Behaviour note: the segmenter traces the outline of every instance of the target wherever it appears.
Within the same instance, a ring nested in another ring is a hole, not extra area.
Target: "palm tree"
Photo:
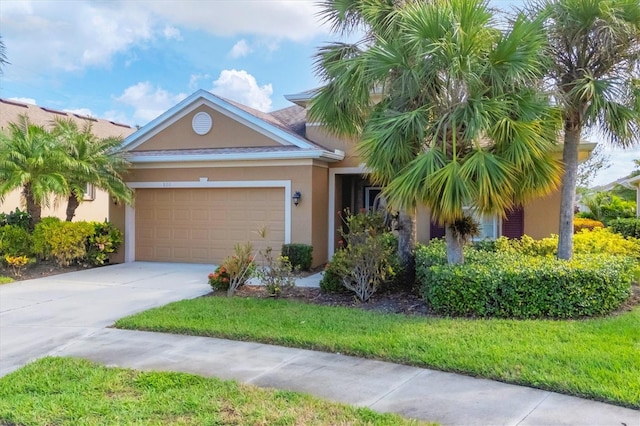
[[[473,228],[467,217],[468,207],[480,213],[504,215],[507,210],[531,198],[551,192],[559,182],[560,166],[549,154],[556,140],[558,116],[538,90],[544,38],[540,23],[519,16],[508,31],[500,31],[495,25],[485,0],[396,1],[392,0],[344,1],[325,2],[325,15],[330,22],[344,23],[342,28],[353,28],[356,16],[367,28],[366,37],[356,44],[334,43],[322,48],[317,55],[317,68],[326,82],[311,103],[310,114],[313,120],[322,121],[334,133],[359,137],[358,149],[372,173],[372,178],[382,185],[391,205],[410,213],[418,203],[431,207],[432,218],[446,226],[448,263],[463,263],[462,244]]]
[[[581,135],[587,127],[597,128],[605,137],[609,143],[625,147],[640,140],[640,5],[637,0],[545,0],[533,4],[528,10],[544,19],[548,37],[547,56],[551,59],[549,76],[554,85],[555,101],[563,109],[564,135],[563,159],[565,172],[562,181],[558,258],[571,259],[573,252],[573,219],[578,163],[578,153]]]
[[[122,139],[117,137],[99,138],[92,132],[92,125],[88,120],[81,128],[74,120],[57,118],[53,124],[52,134],[64,149],[69,157],[71,166],[65,173],[68,183],[68,191],[64,194],[68,197],[66,212],[66,220],[71,221],[75,215],[75,211],[84,198],[88,184],[107,191],[118,202],[132,203],[133,192],[122,179],[122,175],[128,169],[129,165],[121,148]]]
[[[62,172],[69,166],[68,158],[65,153],[44,128],[31,123],[26,115],[20,115],[16,122],[8,123],[8,134],[0,131],[0,199],[13,190],[21,188],[27,211],[31,218],[30,226],[34,227],[40,220],[42,207],[48,205],[51,194],[66,192],[68,187],[67,182]]]
[[[3,74],[3,69],[5,65],[9,64],[6,54],[6,47],[3,41],[1,35],[0,37],[0,75]]]

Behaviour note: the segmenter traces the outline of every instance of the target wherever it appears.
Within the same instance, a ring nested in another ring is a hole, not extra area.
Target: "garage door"
[[[263,248],[268,244],[278,251],[284,241],[285,230],[284,217],[284,188],[200,188],[196,189],[136,189],[135,212],[135,260],[201,263],[219,263],[233,252],[233,248],[236,243],[249,241],[253,242],[255,248]],[[256,231],[265,225],[267,229],[267,241],[263,240]]]

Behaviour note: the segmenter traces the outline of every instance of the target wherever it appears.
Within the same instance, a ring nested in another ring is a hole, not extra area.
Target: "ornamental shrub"
[[[291,264],[294,270],[308,271],[311,268],[313,247],[310,245],[295,243],[297,244],[286,244],[282,245],[281,256],[286,257]]]
[[[230,280],[229,274],[224,266],[218,266],[213,273],[208,274],[208,281],[213,290],[223,291],[227,291],[229,287],[229,278]]]
[[[31,217],[28,212],[22,211],[17,207],[16,210],[9,213],[0,213],[0,227],[11,225],[15,225],[20,227],[26,230],[29,230]]]
[[[601,222],[596,220],[585,218],[575,217],[573,221],[574,233],[576,233],[583,229],[587,229],[591,230],[595,228],[604,228],[604,224]]]
[[[615,255],[629,256],[635,258],[640,259],[640,240],[632,238],[625,238],[621,235],[610,231],[609,228],[600,228],[596,227],[592,229],[583,229],[574,235],[573,241],[575,254],[595,254],[604,253]],[[535,240],[525,235],[519,239],[509,239],[505,237],[498,238],[494,243],[495,251],[503,253],[514,253],[535,256],[545,256],[552,257],[557,254],[558,236],[556,235],[539,240]]]
[[[81,260],[86,256],[86,241],[94,234],[95,229],[92,223],[86,222],[63,222],[59,220],[44,220],[37,224],[33,232],[34,246],[36,254],[44,258],[54,257],[59,266],[67,266],[74,262]]]
[[[34,254],[31,234],[23,227],[16,225],[6,225],[1,227],[0,228],[0,256],[4,258],[6,255],[15,256],[24,256],[22,255],[30,256]]]
[[[595,228],[592,230],[584,229],[574,235],[574,253],[579,254],[589,254],[606,253],[612,255],[631,257],[640,260],[640,240],[633,238],[625,238],[621,235],[613,232],[606,228]],[[557,235],[554,240],[557,242]]]
[[[224,273],[228,274],[228,279],[227,296],[233,296],[238,288],[244,285],[255,273],[256,269],[256,265],[254,261],[255,256],[253,252],[253,248],[252,243],[248,242],[243,244],[239,243],[234,246],[234,254],[224,259],[221,266],[224,270]]]
[[[609,222],[609,228],[612,232],[620,234],[627,238],[631,237],[632,238],[640,239],[640,218],[622,218],[620,219],[616,219]]]
[[[342,219],[349,230],[342,232],[343,240],[346,244],[336,252],[327,266],[320,284],[322,292],[337,293],[352,290],[361,301],[367,301],[381,286],[398,284],[403,278],[401,262],[397,254],[397,239],[384,224],[384,218],[379,212],[363,212],[353,215],[347,209]]]
[[[109,262],[109,258],[110,254],[117,252],[123,240],[123,236],[121,231],[108,221],[103,222],[90,222],[94,229],[93,234],[88,237],[85,243],[86,254],[85,258],[88,263],[95,266],[102,265]]]
[[[633,261],[627,257],[601,254],[595,255],[576,255],[572,261],[568,262],[549,257],[524,255],[519,253],[491,252],[476,251],[473,261],[468,257],[464,265],[446,265],[446,259],[434,264],[431,253],[422,246],[416,252],[417,275],[423,296],[433,310],[443,315],[512,318],[574,318],[606,314],[616,309],[629,297],[633,266]]]

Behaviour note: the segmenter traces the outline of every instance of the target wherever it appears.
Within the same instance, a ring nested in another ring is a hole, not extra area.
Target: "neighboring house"
[[[17,121],[19,115],[26,114],[32,123],[50,128],[55,117],[66,119],[70,118],[76,121],[81,127],[87,121],[91,122],[94,134],[99,138],[114,137],[125,137],[133,133],[136,129],[127,125],[121,124],[106,120],[89,117],[26,103],[0,98],[0,131],[8,131],[8,124]],[[89,186],[85,199],[76,210],[74,220],[103,221],[108,218],[110,198],[106,192]],[[23,202],[20,190],[16,190],[5,197],[0,203],[0,212],[9,213],[18,207],[24,210]],[[42,217],[55,216],[64,220],[66,216],[65,212],[67,200],[66,198],[57,203],[53,198],[49,203],[49,207],[43,207]]]
[[[257,249],[269,245],[278,251],[282,243],[303,243],[313,245],[313,266],[327,262],[337,246],[340,212],[348,207],[353,211],[372,207],[380,189],[370,184],[364,167],[355,152],[353,143],[339,139],[327,133],[321,124],[306,122],[306,105],[314,93],[308,92],[286,97],[296,105],[271,113],[264,113],[199,90],[124,140],[133,167],[126,180],[136,193],[134,206],[110,205],[109,219],[125,231],[125,248],[119,261],[160,261],[218,263],[232,253],[234,244],[251,240]],[[558,231],[560,196],[559,191],[535,200],[508,214],[506,218],[481,217],[483,237],[494,238],[503,235],[518,237],[524,234],[540,239]],[[443,229],[431,223],[428,207],[420,207],[417,216],[418,240],[424,242],[443,234]],[[595,145],[585,143],[580,157],[585,160]],[[267,239],[263,240],[257,233],[262,226],[267,228]]]
[[[628,189],[636,191],[636,205],[640,207],[640,175],[632,173],[632,174],[625,176],[614,181],[609,183],[591,188],[590,191],[594,192],[598,192],[611,191],[618,187],[622,187]],[[640,217],[640,208],[636,208],[636,217]]]

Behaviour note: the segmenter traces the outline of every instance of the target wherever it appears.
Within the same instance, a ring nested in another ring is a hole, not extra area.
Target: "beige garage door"
[[[202,189],[136,189],[135,212],[135,246],[136,260],[201,263],[218,263],[231,254],[236,243],[249,241],[253,242],[256,249],[264,248],[268,243],[278,252],[284,240],[284,188],[226,188]],[[267,241],[263,240],[256,231],[265,225],[268,231]]]

